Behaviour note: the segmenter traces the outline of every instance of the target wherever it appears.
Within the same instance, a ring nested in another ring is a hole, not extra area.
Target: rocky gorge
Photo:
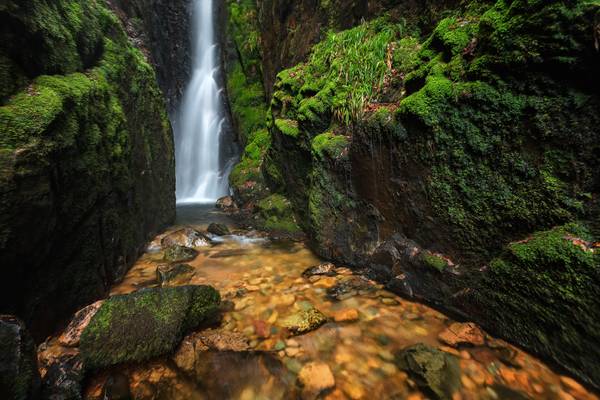
[[[362,0],[228,0],[214,3],[221,68],[214,75],[223,92],[222,151],[227,157],[244,148],[229,178],[232,196],[218,200],[217,209],[178,205],[176,218],[174,129],[191,66],[191,0],[86,0],[0,1],[0,262],[3,271],[0,299],[0,397],[9,399],[284,398],[595,399],[600,383],[600,291],[599,136],[600,4],[593,0],[370,1]]]

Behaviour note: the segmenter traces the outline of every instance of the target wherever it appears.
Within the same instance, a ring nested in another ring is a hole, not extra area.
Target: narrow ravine
[[[220,291],[223,301],[221,319],[208,328],[187,336],[172,356],[138,364],[118,366],[93,375],[85,388],[85,399],[100,399],[107,393],[129,393],[134,399],[290,399],[294,398],[355,399],[425,399],[429,398],[476,399],[599,399],[569,377],[559,375],[538,359],[482,331],[475,324],[461,324],[427,306],[402,299],[370,280],[342,266],[323,263],[301,242],[271,238],[260,232],[238,229],[227,216],[209,206],[188,206],[180,212],[178,224],[156,238],[121,283],[112,288],[111,295],[127,294],[144,288],[210,284]],[[209,233],[210,241],[196,247],[197,257],[185,262],[186,269],[165,269],[165,251],[159,244],[185,240],[194,229],[202,233],[215,221],[219,224],[208,228],[211,232],[228,233],[221,236]],[[66,350],[53,340],[45,354],[57,355]]]

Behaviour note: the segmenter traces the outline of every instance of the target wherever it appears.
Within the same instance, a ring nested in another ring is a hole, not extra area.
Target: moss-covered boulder
[[[24,400],[36,398],[39,393],[40,387],[40,378],[37,366],[36,350],[32,339],[22,322],[15,317],[3,315],[0,318],[0,398],[11,400]]]
[[[407,372],[415,381],[420,388],[437,399],[444,400],[448,400],[452,399],[453,395],[461,386],[460,377],[460,366],[457,358],[452,355],[426,345],[420,343],[402,350],[396,354],[396,362],[399,368]]]
[[[140,361],[171,352],[186,334],[208,321],[216,315],[220,301],[219,293],[210,286],[182,286],[173,288],[145,289],[131,294],[114,296],[106,300],[85,329],[81,337],[80,349],[86,369],[97,369],[125,362]]]

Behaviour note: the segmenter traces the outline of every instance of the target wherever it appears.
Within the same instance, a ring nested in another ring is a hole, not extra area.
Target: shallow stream
[[[199,255],[190,264],[195,270],[177,284],[211,284],[219,290],[226,305],[221,322],[205,334],[204,343],[211,342],[208,349],[199,349],[193,340],[185,340],[175,356],[100,374],[89,381],[86,391],[87,398],[99,398],[108,375],[116,373],[129,384],[132,397],[142,399],[283,399],[301,397],[297,376],[304,366],[314,361],[326,364],[334,377],[334,386],[320,395],[324,399],[428,399],[408,375],[398,368],[394,355],[398,350],[417,343],[423,343],[453,354],[459,359],[461,387],[452,399],[597,399],[572,379],[558,374],[537,359],[512,346],[485,334],[485,344],[452,348],[437,338],[453,321],[443,314],[424,305],[405,300],[385,290],[379,285],[342,267],[336,268],[334,276],[302,276],[303,271],[322,262],[301,242],[268,239],[255,232],[236,231],[229,221],[233,235],[221,237],[213,247],[197,248]],[[156,285],[156,267],[161,263],[162,253],[147,253],[141,257],[122,282],[113,288],[112,294],[121,294]],[[281,324],[287,317],[315,307],[328,317],[328,322],[308,333],[292,336]],[[228,222],[227,217],[205,208],[188,206],[179,210],[178,226],[171,228],[170,233],[184,225],[204,230],[210,221]],[[326,378],[313,376],[317,380]]]

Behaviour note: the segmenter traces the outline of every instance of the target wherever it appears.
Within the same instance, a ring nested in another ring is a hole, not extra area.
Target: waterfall
[[[206,203],[213,202],[220,197],[228,194],[227,169],[220,170],[220,138],[225,120],[221,102],[221,91],[218,86],[216,76],[219,67],[218,60],[219,52],[215,41],[213,0],[194,0],[192,19],[192,41],[193,45],[192,58],[193,69],[190,81],[185,91],[175,127],[176,147],[176,169],[177,185],[176,194],[178,203]]]

